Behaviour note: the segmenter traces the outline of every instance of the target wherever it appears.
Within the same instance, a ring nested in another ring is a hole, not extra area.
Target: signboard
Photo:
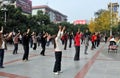
[[[32,13],[32,2],[29,0],[16,0],[16,5],[17,7],[21,7],[22,11],[26,13]]]
[[[82,24],[86,24],[86,20],[77,20],[73,22],[75,24],[73,25]]]

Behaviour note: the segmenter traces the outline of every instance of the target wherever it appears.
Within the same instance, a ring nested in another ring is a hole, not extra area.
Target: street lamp
[[[110,18],[111,16],[110,23],[110,36],[112,36],[112,1],[110,4]]]
[[[6,27],[6,18],[7,20],[6,15],[7,9],[8,8],[4,7],[0,10],[4,11],[4,24]]]

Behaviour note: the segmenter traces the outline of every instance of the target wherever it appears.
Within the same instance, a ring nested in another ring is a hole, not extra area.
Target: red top
[[[91,40],[93,43],[97,38],[97,36],[96,35],[92,35]]]
[[[81,35],[77,33],[76,32],[76,36],[74,38],[75,46],[80,46],[80,39]]]

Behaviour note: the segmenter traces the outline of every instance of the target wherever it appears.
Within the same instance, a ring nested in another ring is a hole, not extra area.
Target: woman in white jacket
[[[59,26],[59,30],[57,35],[55,39],[55,60],[54,69],[53,70],[54,74],[59,74],[61,70],[61,66],[62,54],[62,45],[63,47],[61,40],[61,38],[65,29],[65,27],[62,28],[62,26]]]

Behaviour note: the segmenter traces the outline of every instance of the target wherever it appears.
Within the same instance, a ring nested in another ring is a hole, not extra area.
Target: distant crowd
[[[70,48],[74,46],[72,46],[74,43],[75,50],[74,61],[79,61],[80,59],[80,48],[81,44],[84,44],[85,46],[84,54],[86,55],[88,54],[87,49],[88,51],[89,44],[92,44],[91,49],[92,50],[96,49],[96,47],[99,47],[101,41],[104,41],[106,43],[109,37],[105,34],[101,34],[100,32],[90,33],[88,29],[85,30],[85,32],[81,32],[79,28],[75,33],[71,32],[67,32],[66,29],[66,27],[64,26],[58,26],[59,32],[53,35],[52,35],[47,32],[44,31],[40,33],[35,32],[35,31],[31,33],[30,34],[30,29],[28,29],[23,33],[19,32],[21,31],[16,32],[12,32],[5,34],[3,34],[3,27],[1,27],[0,36],[0,68],[4,68],[3,64],[4,54],[5,49],[7,49],[7,47],[6,43],[9,44],[7,43],[12,44],[14,44],[13,54],[17,54],[18,52],[18,45],[19,43],[23,45],[23,48],[24,52],[22,60],[26,62],[27,61],[29,60],[29,48],[33,48],[33,50],[36,50],[38,46],[41,46],[42,50],[40,51],[40,55],[45,56],[46,46],[53,45],[54,45],[55,53],[55,59],[56,59],[53,71],[55,74],[59,74],[61,70],[62,51],[63,50],[67,50],[67,48]],[[64,47],[64,48],[61,47],[65,46]],[[119,41],[119,38],[118,39]]]

